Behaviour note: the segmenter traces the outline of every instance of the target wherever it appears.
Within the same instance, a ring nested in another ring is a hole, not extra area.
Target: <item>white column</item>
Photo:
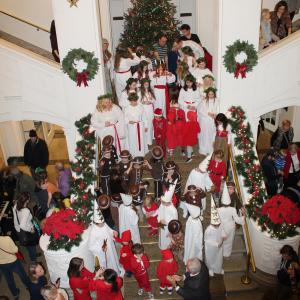
[[[102,56],[102,40],[100,23],[99,0],[81,0],[77,2],[77,6],[70,7],[69,1],[63,0],[52,0],[53,12],[56,25],[56,29],[60,56],[62,60],[72,48],[81,48],[87,51],[93,52],[101,64],[98,73],[93,80],[88,82],[89,87],[77,87],[75,82],[70,79],[67,75],[64,78],[64,84],[66,96],[69,100],[69,116],[65,116],[70,120],[70,128],[65,128],[67,139],[69,155],[72,160],[74,155],[76,138],[76,130],[74,122],[84,116],[94,111],[96,105],[97,97],[105,92],[105,79],[103,71]]]
[[[23,129],[20,121],[10,121],[8,122],[1,122],[0,125],[0,142],[2,146],[3,153],[5,161],[10,157],[22,157],[24,152],[25,139]]]
[[[100,18],[101,29],[102,37],[107,39],[109,42],[109,49],[112,53],[113,50],[112,47],[112,27],[111,20],[110,5],[110,1],[108,0],[99,0]]]
[[[217,75],[218,81],[218,92],[221,102],[221,111],[225,111],[232,105],[241,105],[250,116],[252,113],[251,98],[255,96],[255,85],[252,95],[245,95],[244,91],[246,86],[253,84],[253,73],[247,73],[247,79],[235,79],[233,74],[228,74],[223,64],[223,56],[227,48],[226,47],[234,43],[238,39],[247,41],[252,44],[258,49],[261,6],[261,0],[220,0],[219,12],[219,29],[218,62],[218,71]]]

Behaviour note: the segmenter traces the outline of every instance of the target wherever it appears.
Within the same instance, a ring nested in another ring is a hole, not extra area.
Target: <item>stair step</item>
[[[254,291],[247,291],[247,293],[243,292],[239,293],[238,292],[227,295],[227,300],[262,300],[264,295],[264,293],[260,291],[256,290]]]
[[[244,236],[238,235],[236,235],[234,240],[232,252],[233,256],[235,254],[241,254],[246,253],[246,249],[245,244],[243,237]]]
[[[227,294],[231,293],[242,292],[250,291],[255,290],[258,288],[258,284],[253,281],[249,284],[248,285],[242,284],[241,279],[241,274],[239,273],[228,273],[230,274],[225,273],[224,277],[224,281]]]
[[[246,256],[242,254],[238,254],[240,255],[235,255],[223,260],[223,266],[225,273],[242,272],[246,271],[245,270],[246,264]]]

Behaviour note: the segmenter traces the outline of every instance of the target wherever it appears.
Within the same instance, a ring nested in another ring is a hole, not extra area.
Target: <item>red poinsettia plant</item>
[[[288,198],[284,196],[280,195],[275,195],[263,204],[261,212],[262,215],[266,216],[275,224],[284,224],[295,225],[299,224],[300,220],[300,211],[296,204]]]
[[[50,241],[48,249],[53,250],[57,250],[63,248],[70,252],[72,246],[79,245],[83,231],[85,230],[85,226],[83,222],[78,221],[76,218],[76,212],[71,209],[64,209],[57,212],[53,212],[51,216],[47,218],[44,224],[43,229],[43,233],[50,236]]]

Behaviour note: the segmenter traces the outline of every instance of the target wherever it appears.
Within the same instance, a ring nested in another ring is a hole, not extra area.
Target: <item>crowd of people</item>
[[[270,12],[270,10],[266,8],[262,9],[261,15],[260,34],[260,39],[259,48],[262,49],[266,48],[291,34],[292,32],[292,22],[295,14],[299,13],[300,4],[300,0],[288,0],[286,1],[279,1],[275,6],[274,11]]]

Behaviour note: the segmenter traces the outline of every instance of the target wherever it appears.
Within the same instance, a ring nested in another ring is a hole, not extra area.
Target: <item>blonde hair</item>
[[[291,126],[291,121],[286,119],[287,120],[283,120],[282,122],[282,126],[288,125]]]
[[[261,15],[261,20],[265,14],[269,13],[270,15],[270,10],[266,8],[264,8],[263,10],[262,8]]]
[[[99,112],[103,112],[104,111],[103,102],[105,100],[110,100],[110,106],[109,110],[111,110],[113,105],[112,100],[112,99],[108,97],[106,98],[98,99],[97,103],[96,108]]]

